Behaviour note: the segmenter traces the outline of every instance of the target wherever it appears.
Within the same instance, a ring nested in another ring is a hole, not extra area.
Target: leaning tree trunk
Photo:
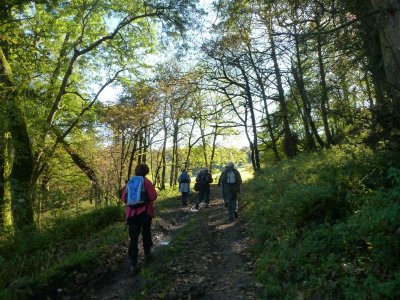
[[[92,192],[93,198],[95,199],[95,203],[97,206],[100,202],[102,193],[102,190],[100,182],[94,169],[86,162],[84,158],[79,155],[65,140],[61,141],[63,147],[70,156],[73,161],[79,168],[83,173],[85,173],[91,182],[92,188]]]

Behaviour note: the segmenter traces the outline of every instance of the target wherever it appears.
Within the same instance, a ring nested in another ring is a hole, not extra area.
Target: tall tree
[[[149,2],[91,1],[79,4],[71,3],[50,8],[46,1],[35,3],[34,10],[29,6],[30,2],[18,3],[20,9],[13,9],[13,2],[1,7],[3,14],[1,20],[11,20],[2,25],[2,32],[15,32],[21,37],[19,46],[12,48],[12,61],[7,61],[7,52],[1,52],[2,80],[10,89],[9,113],[7,122],[12,136],[11,143],[14,155],[12,171],[10,177],[14,219],[16,227],[33,224],[32,202],[33,188],[61,140],[53,135],[53,127],[62,131],[64,139],[82,119],[82,115],[88,111],[100,93],[110,82],[109,80],[93,94],[87,86],[94,87],[90,79],[96,79],[108,71],[110,79],[114,78],[119,69],[124,68],[128,58],[134,63],[135,52],[129,50],[151,45],[149,35],[143,35],[153,23],[148,20],[162,21],[167,32],[184,30],[197,10],[191,1],[182,0],[171,3],[160,1]],[[21,107],[22,98],[21,87],[29,87],[32,101],[36,103],[40,117],[30,124],[36,130],[34,139],[29,138],[30,133],[24,116],[24,109],[29,106]],[[12,64],[18,73],[18,83],[14,85],[8,63]],[[84,109],[76,114],[75,104],[81,104]],[[33,160],[31,140],[35,149],[35,159]],[[26,55],[26,49],[31,50],[34,55]],[[95,60],[104,62],[104,69]],[[100,76],[87,74],[94,74],[97,69]],[[4,43],[0,47],[5,50]],[[19,23],[12,20],[19,19]],[[67,35],[64,28],[68,28]]]
[[[398,140],[400,136],[400,77],[398,76],[400,68],[400,50],[398,45],[400,44],[400,5],[399,1],[383,0],[371,0],[373,8],[379,12],[376,16],[376,20],[379,36],[380,47],[382,55],[385,72],[389,87],[391,100],[391,118],[385,126],[386,130],[390,130],[390,139],[396,143],[396,148],[400,147]]]

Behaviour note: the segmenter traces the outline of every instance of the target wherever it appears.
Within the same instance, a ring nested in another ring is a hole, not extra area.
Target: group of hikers
[[[217,185],[221,187],[221,191],[224,201],[225,208],[228,208],[228,215],[229,221],[233,221],[233,219],[238,217],[237,206],[237,195],[240,191],[242,180],[240,172],[235,168],[233,163],[229,162],[219,177]],[[209,169],[203,169],[196,177],[194,189],[199,192],[196,199],[195,208],[199,210],[199,204],[203,202],[206,209],[209,206],[210,192],[210,184],[214,181]],[[191,179],[186,169],[183,169],[181,174],[178,179],[179,186],[179,190],[182,194],[181,199],[183,207],[187,205],[188,197],[191,191],[190,188]]]
[[[138,269],[138,241],[140,233],[142,234],[142,239],[145,262],[150,262],[152,258],[151,247],[153,246],[151,234],[151,224],[155,213],[154,202],[157,198],[157,193],[155,188],[151,181],[146,176],[149,172],[149,168],[147,164],[138,164],[135,169],[135,175],[130,178],[123,189],[121,196],[121,201],[126,204],[125,209],[125,215],[129,229],[129,235],[130,241],[128,249],[128,255],[130,260],[129,273],[136,273]],[[240,187],[242,183],[241,174],[230,161],[220,175],[218,181],[218,185],[221,189],[222,195],[224,200],[224,204],[228,211],[228,220],[231,222],[238,217],[237,195],[240,191]],[[210,191],[210,183],[214,182],[209,169],[203,169],[196,177],[194,189],[199,192],[195,203],[195,207],[198,211],[200,203],[204,203],[204,207],[209,207]],[[191,191],[190,185],[191,179],[186,169],[183,169],[178,179],[179,189],[181,196],[182,206],[188,205],[188,198]]]

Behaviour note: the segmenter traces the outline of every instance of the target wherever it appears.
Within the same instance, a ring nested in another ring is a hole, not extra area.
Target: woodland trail
[[[148,266],[144,266],[138,274],[133,276],[126,276],[127,260],[121,262],[115,273],[109,274],[96,284],[89,298],[94,299],[209,299],[257,299],[257,290],[261,290],[261,285],[256,282],[253,276],[252,265],[248,251],[250,240],[246,236],[244,229],[245,224],[240,217],[231,223],[228,222],[227,211],[216,187],[212,187],[210,204],[208,208],[200,206],[199,210],[193,209],[196,194],[192,194],[190,206],[180,207],[180,200],[176,200],[176,207],[158,213],[153,226],[153,234],[155,258]],[[151,269],[154,274],[159,274],[164,279],[165,284],[159,287],[157,275],[150,278],[145,276],[147,267]],[[168,251],[171,244],[176,246],[177,250]],[[179,241],[175,243],[175,235]]]

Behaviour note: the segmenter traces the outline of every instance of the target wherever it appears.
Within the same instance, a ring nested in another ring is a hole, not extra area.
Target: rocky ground
[[[257,293],[262,287],[256,281],[253,275],[253,265],[248,250],[251,243],[244,230],[245,224],[239,213],[239,218],[232,222],[228,222],[227,211],[217,191],[213,189],[209,207],[200,206],[199,210],[194,209],[193,199],[188,207],[180,207],[180,201],[176,199],[176,207],[159,212],[153,223],[154,259],[149,265],[144,265],[136,275],[127,275],[127,260],[123,259],[115,271],[108,274],[93,287],[90,299],[253,299],[257,299]]]

